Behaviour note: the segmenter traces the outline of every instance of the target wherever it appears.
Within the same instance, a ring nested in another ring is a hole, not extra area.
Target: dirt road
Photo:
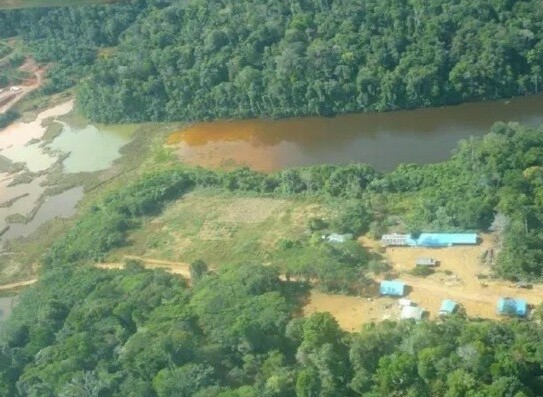
[[[426,310],[431,317],[437,317],[441,303],[445,299],[451,299],[462,305],[468,316],[495,319],[499,318],[496,312],[497,301],[503,297],[516,297],[525,299],[531,305],[540,305],[543,301],[543,285],[536,285],[531,289],[518,289],[511,283],[501,280],[493,280],[486,278],[492,269],[481,261],[482,254],[496,245],[493,235],[484,235],[481,245],[443,248],[437,249],[405,247],[391,247],[384,250],[384,258],[391,264],[393,273],[409,286],[408,297]],[[399,318],[399,307],[396,299],[376,296],[369,299],[365,298],[326,294],[312,291],[307,304],[304,308],[304,313],[309,314],[314,312],[327,311],[334,315],[342,327],[347,330],[357,330],[365,323]],[[148,268],[164,268],[172,272],[190,278],[189,264],[180,262],[175,262],[131,256],[125,258],[143,260]],[[409,273],[418,257],[432,257],[441,262],[435,274],[425,278],[414,276]],[[375,241],[362,239],[361,243],[371,250],[380,249]],[[122,264],[104,264],[99,267],[112,268],[120,268]],[[376,281],[382,280],[383,276],[374,276]]]
[[[190,264],[182,262],[177,262],[155,259],[150,259],[137,256],[127,255],[123,259],[128,259],[139,260],[143,262],[146,268],[153,269],[163,269],[175,274],[179,274],[186,278],[190,279]],[[102,263],[97,265],[98,268],[109,269],[119,269],[124,267],[124,263]]]
[[[19,282],[2,285],[0,285],[0,291],[10,290],[30,285],[36,282],[37,280],[37,278],[29,280]]]

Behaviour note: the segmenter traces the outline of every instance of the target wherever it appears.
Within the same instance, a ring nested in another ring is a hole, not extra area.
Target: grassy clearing
[[[331,220],[336,214],[332,203],[324,199],[306,198],[280,198],[258,197],[236,194],[213,189],[201,189],[187,195],[168,207],[161,216],[147,221],[131,237],[131,245],[113,252],[110,261],[117,261],[127,254],[131,254],[165,260],[190,262],[199,259],[215,265],[234,263],[255,262],[280,265],[284,262],[318,260],[319,250],[298,242],[307,241],[310,237],[307,228],[307,220],[313,216]],[[293,243],[291,249],[280,249],[285,242]]]

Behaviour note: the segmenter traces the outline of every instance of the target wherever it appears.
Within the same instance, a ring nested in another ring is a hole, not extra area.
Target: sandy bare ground
[[[511,283],[501,280],[478,279],[477,274],[488,275],[491,269],[480,260],[487,249],[495,248],[493,235],[482,235],[483,240],[481,245],[443,248],[388,247],[384,251],[384,258],[392,265],[393,273],[410,287],[407,297],[428,311],[430,317],[437,318],[441,302],[445,299],[452,299],[464,308],[468,316],[492,319],[500,318],[496,312],[496,304],[500,297],[516,297],[525,299],[530,305],[540,305],[543,301],[543,285],[534,285],[532,289],[518,289]],[[357,330],[365,323],[398,318],[400,310],[395,298],[376,297],[369,300],[364,298],[322,294],[315,291],[311,293],[309,301],[303,311],[307,314],[319,311],[328,311],[334,316],[345,330]],[[425,278],[413,276],[407,273],[413,268],[417,257],[431,257],[441,262],[435,274]],[[379,245],[374,241],[361,238],[360,242],[370,250],[377,250]],[[375,281],[381,281],[384,277],[374,276]]]
[[[304,315],[308,315],[318,312],[329,312],[335,317],[339,324],[344,330],[351,331],[358,331],[364,323],[378,322],[388,319],[393,320],[398,319],[400,310],[396,299],[385,297],[365,298],[361,297],[327,294],[313,290],[310,294],[308,302],[303,310]]]
[[[0,113],[4,113],[8,111],[20,101],[28,94],[41,86],[43,82],[43,75],[45,70],[37,65],[35,61],[30,58],[27,58],[24,64],[18,68],[22,71],[26,71],[34,74],[34,78],[29,79],[20,85],[21,90],[16,93],[7,103],[0,107]]]
[[[518,289],[511,283],[501,280],[493,280],[479,279],[476,275],[489,275],[491,268],[483,263],[481,259],[485,251],[496,246],[492,235],[484,234],[482,244],[475,246],[462,246],[436,249],[428,248],[400,247],[388,247],[385,252],[386,258],[391,264],[400,279],[413,288],[407,296],[429,311],[431,316],[437,316],[442,299],[452,299],[461,304],[468,315],[474,317],[497,318],[496,309],[497,300],[501,297],[515,297],[524,298],[530,305],[539,305],[543,300],[543,285],[534,285],[532,290]],[[414,267],[415,260],[419,257],[433,257],[441,262],[435,274],[425,278],[416,277],[406,273]],[[445,271],[451,272],[449,276]]]
[[[1,285],[0,286],[0,291],[10,290],[30,285],[36,282],[38,278],[33,279],[19,282]]]

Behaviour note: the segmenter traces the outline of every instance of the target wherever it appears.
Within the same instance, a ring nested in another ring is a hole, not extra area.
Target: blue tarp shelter
[[[526,315],[528,310],[527,303],[524,299],[512,298],[499,298],[497,306],[497,310],[499,314],[504,315],[518,316],[522,317]]]
[[[457,304],[454,300],[446,299],[442,301],[441,307],[439,313],[444,315],[453,313],[457,306]]]
[[[405,285],[403,282],[399,281],[393,281],[385,280],[380,283],[379,292],[382,295],[399,296],[403,296],[405,292]]]
[[[422,233],[416,238],[411,235],[406,238],[406,244],[411,246],[434,247],[447,247],[455,245],[472,245],[477,244],[477,233]]]

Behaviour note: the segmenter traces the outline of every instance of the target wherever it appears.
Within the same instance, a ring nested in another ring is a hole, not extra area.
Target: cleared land
[[[280,265],[283,261],[294,260],[277,253],[278,242],[284,239],[298,240],[307,239],[307,220],[311,217],[320,217],[331,220],[338,203],[316,202],[309,199],[286,199],[254,197],[247,197],[211,190],[201,190],[189,194],[168,207],[162,215],[145,223],[142,228],[131,235],[131,244],[112,253],[103,267],[120,267],[126,257],[135,257],[144,261],[147,267],[166,268],[185,277],[189,276],[187,263],[201,258],[212,266],[227,263],[253,262]],[[408,297],[429,312],[429,317],[436,317],[443,299],[452,299],[460,303],[470,317],[497,318],[496,303],[500,297],[522,297],[534,306],[543,302],[543,286],[537,285],[530,290],[518,289],[511,283],[486,278],[492,269],[481,261],[484,252],[490,249],[496,249],[493,235],[484,235],[481,245],[434,249],[405,247],[382,248],[377,241],[363,238],[359,242],[370,250],[380,254],[392,266],[389,276],[403,280],[410,287]],[[400,310],[395,299],[380,297],[376,293],[370,297],[357,297],[327,294],[312,291],[304,310],[306,314],[319,311],[327,311],[333,314],[344,329],[355,330],[365,323],[398,318]],[[432,257],[441,262],[434,274],[427,277],[418,277],[410,274],[418,257]],[[295,255],[307,255],[300,260],[311,260],[316,250],[309,249]],[[381,281],[385,275],[374,275],[375,281]]]
[[[516,297],[525,299],[530,305],[538,305],[543,302],[543,285],[534,285],[532,289],[517,289],[513,283],[500,280],[495,280],[484,278],[490,274],[491,268],[482,261],[483,253],[490,248],[496,248],[494,236],[486,234],[480,245],[442,248],[390,247],[384,249],[384,257],[392,266],[391,275],[405,282],[409,287],[408,298],[427,310],[430,317],[437,318],[441,302],[445,299],[452,299],[461,305],[468,316],[495,319],[501,318],[496,314],[496,304],[500,297]],[[321,311],[328,311],[333,314],[344,329],[357,330],[365,323],[399,318],[400,308],[397,303],[397,299],[385,297],[365,298],[323,294],[313,291],[304,310],[306,314]],[[408,273],[415,267],[415,260],[420,257],[431,257],[441,262],[435,273],[425,278],[414,276]],[[371,250],[383,251],[375,241],[362,238],[361,243]],[[374,276],[375,281],[381,281],[383,277]]]
[[[170,261],[191,262],[199,258],[211,264],[255,262],[266,264],[278,264],[285,259],[278,255],[276,249],[278,242],[284,239],[296,240],[307,239],[307,220],[312,217],[331,218],[334,212],[328,203],[305,199],[292,200],[261,197],[247,197],[215,191],[197,191],[187,195],[168,207],[162,215],[144,224],[142,228],[131,235],[131,244],[112,253],[107,261],[118,262],[126,255],[133,255]],[[301,253],[311,255],[311,251],[307,250]]]
[[[530,290],[520,289],[506,282],[491,280],[479,280],[476,275],[488,273],[490,269],[481,263],[482,252],[493,246],[493,237],[485,234],[483,244],[472,247],[454,247],[437,249],[397,247],[386,249],[386,257],[393,266],[393,273],[410,286],[408,297],[427,310],[431,317],[437,317],[442,299],[452,299],[460,303],[469,316],[496,319],[496,301],[501,297],[509,296],[522,297],[535,306],[543,301],[543,286],[537,285]],[[316,312],[330,312],[338,321],[342,328],[351,331],[358,330],[365,323],[382,321],[388,319],[394,320],[399,318],[400,309],[395,298],[374,296],[375,297],[361,297],[327,294],[312,290],[303,313],[307,315]],[[185,263],[127,255],[124,259],[138,259],[143,261],[146,267],[155,269],[160,268],[190,278],[189,265]],[[415,259],[421,256],[430,256],[441,261],[438,271],[433,275],[423,278],[406,274],[413,268]],[[377,249],[378,245],[372,240],[360,239],[369,249]],[[98,265],[102,268],[121,268],[123,263],[107,263]],[[375,276],[376,281],[381,279]]]
[[[26,80],[18,86],[20,91],[12,92],[7,88],[6,88],[4,93],[0,94],[0,113],[4,113],[12,108],[27,95],[42,85],[44,69],[39,67],[34,60],[27,58],[24,64],[19,67],[20,71],[31,73],[33,77]]]
[[[423,307],[428,310],[431,316],[436,316],[443,299],[453,299],[462,305],[469,316],[489,318],[497,318],[496,309],[496,302],[501,297],[520,297],[526,299],[529,304],[538,305],[543,301],[543,286],[537,284],[531,289],[517,289],[513,283],[477,277],[489,275],[491,268],[483,263],[482,258],[485,251],[491,248],[496,249],[493,236],[485,234],[481,244],[476,246],[463,246],[435,249],[427,248],[395,247],[386,249],[386,257],[399,277],[413,288],[408,297]],[[440,261],[440,266],[436,269],[436,273],[425,278],[417,277],[406,273],[413,268],[417,257],[431,257]]]

